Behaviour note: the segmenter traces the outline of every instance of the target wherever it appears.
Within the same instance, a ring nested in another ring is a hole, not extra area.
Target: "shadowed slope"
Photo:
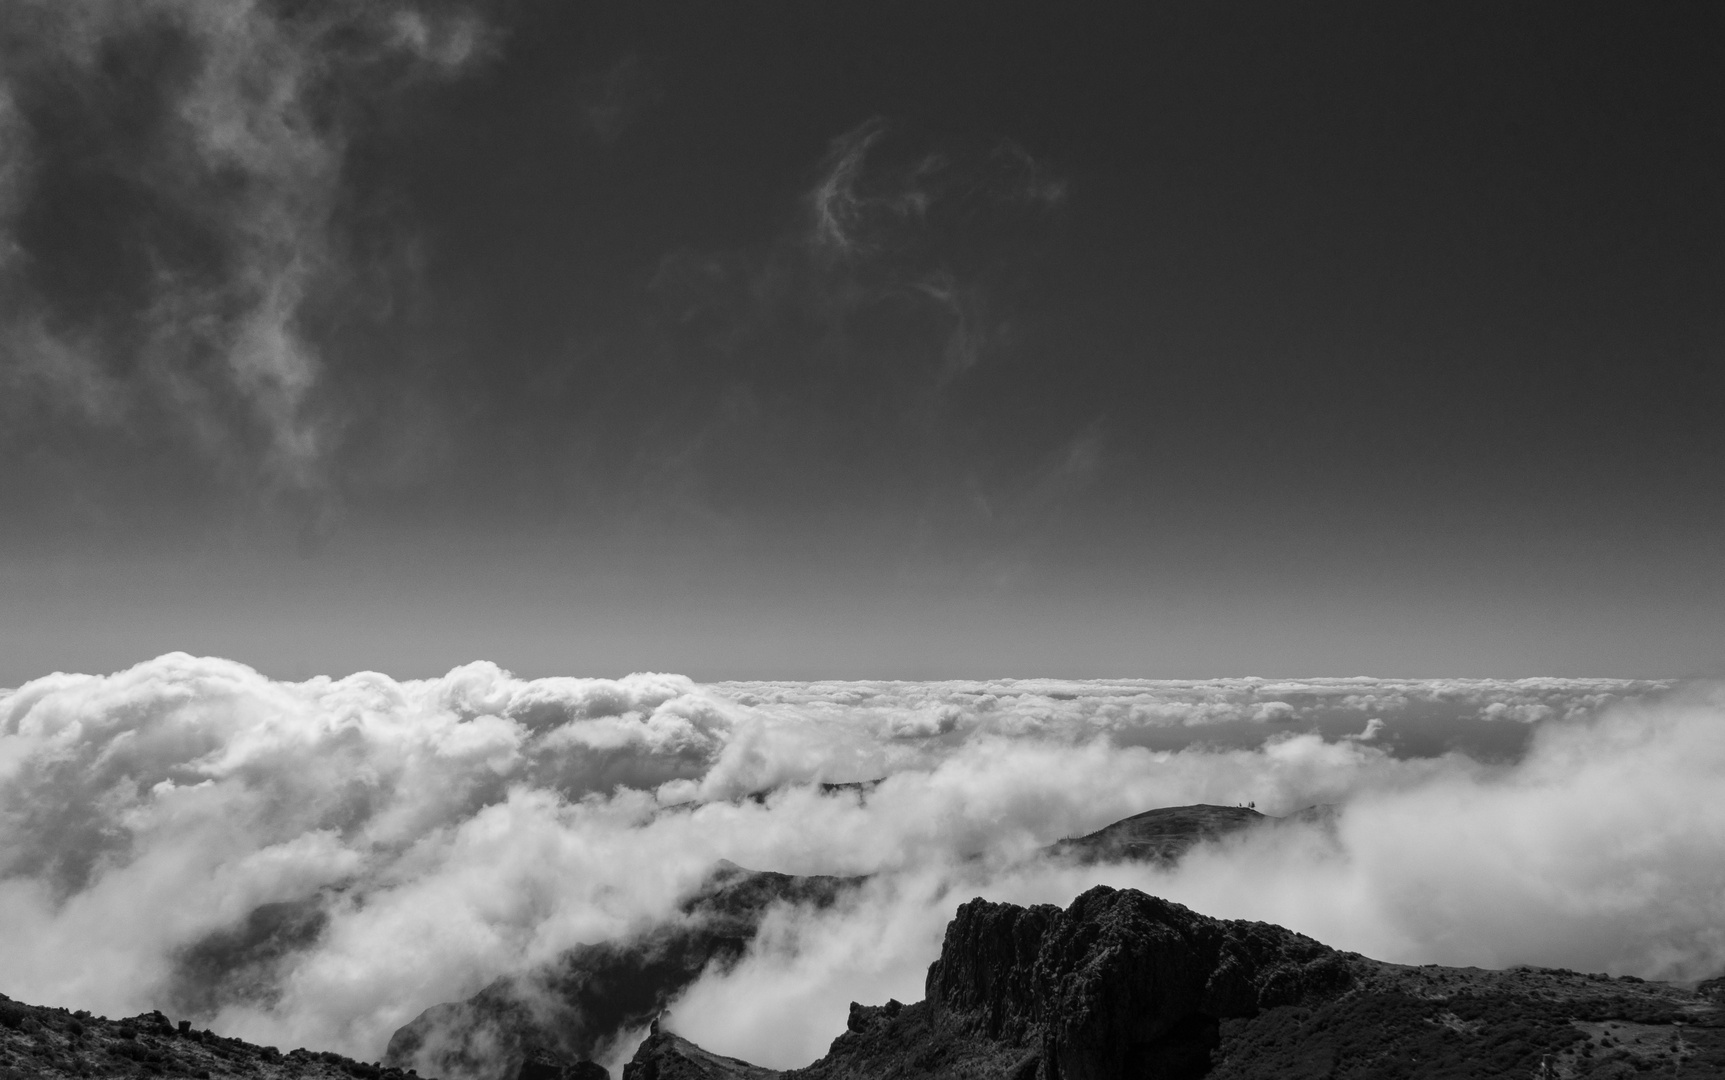
[[[680,904],[679,918],[621,940],[577,945],[545,967],[525,975],[498,979],[467,1000],[433,1006],[392,1035],[384,1061],[444,1076],[496,1080],[514,1076],[531,1056],[554,1068],[602,1056],[615,1039],[650,1022],[711,964],[725,967],[742,958],[768,909],[776,903],[824,908],[862,879],[816,876],[804,877],[748,870],[722,861],[701,889]]]

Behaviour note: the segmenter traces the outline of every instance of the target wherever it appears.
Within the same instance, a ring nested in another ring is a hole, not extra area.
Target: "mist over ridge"
[[[1135,886],[1222,916],[1261,918],[1388,960],[1496,965],[1534,963],[1666,978],[1703,978],[1725,964],[1725,872],[1716,859],[1725,824],[1712,784],[1725,760],[1725,701],[1718,686],[1606,680],[1003,680],[985,683],[699,683],[670,674],[524,680],[481,662],[432,680],[398,681],[374,672],[284,684],[231,661],[170,654],[109,676],[52,674],[0,695],[0,913],[12,928],[0,950],[8,995],[119,1014],[157,1006],[248,1038],[377,1056],[391,1032],[429,1005],[465,997],[498,976],[544,963],[570,947],[677,922],[679,903],[724,859],[755,870],[871,877],[855,895],[825,909],[775,908],[737,966],[705,975],[672,1010],[671,1025],[711,1049],[778,1066],[812,1060],[856,997],[912,999],[954,904],[967,897],[1063,903],[1093,883]],[[1339,806],[1333,822],[1236,837],[1192,851],[1172,869],[1123,863],[1080,867],[1039,858],[1040,847],[1154,806],[1251,803],[1275,816],[1320,803]],[[1472,724],[1517,731],[1522,741],[1414,754],[1396,743],[1441,723],[1465,734]],[[877,778],[875,786],[823,789],[819,784]]]

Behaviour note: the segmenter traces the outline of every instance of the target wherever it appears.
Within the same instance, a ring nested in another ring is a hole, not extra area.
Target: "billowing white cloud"
[[[1148,888],[1214,914],[1270,919],[1387,959],[1497,964],[1532,962],[1660,976],[1701,976],[1725,965],[1724,811],[1710,793],[1725,770],[1725,700],[1717,690],[1613,681],[1252,680],[698,684],[674,675],[524,680],[481,662],[428,681],[399,681],[373,672],[283,684],[233,662],[173,654],[109,676],[55,674],[0,695],[0,992],[29,1000],[122,1013],[156,1006],[265,1043],[326,1047],[374,1059],[394,1029],[431,1004],[468,996],[499,975],[530,970],[574,944],[619,937],[668,918],[718,859],[790,873],[873,875],[863,890],[827,911],[775,911],[751,954],[731,972],[709,974],[674,1008],[671,1024],[720,1051],[783,1066],[815,1057],[840,1028],[849,999],[914,998],[952,907],[973,895],[1063,902],[1096,880]],[[1244,802],[1279,815],[1316,803],[1341,804],[1331,829],[1287,826],[1193,853],[1176,868],[1053,865],[1035,854],[1043,845],[1154,806]],[[1439,716],[1531,734],[1519,756],[1423,755],[1393,746],[1398,726]],[[878,778],[867,790],[814,784]]]
[[[1522,963],[1691,980],[1725,972],[1725,805],[1712,794],[1725,774],[1725,691],[1713,687],[1541,728],[1520,763],[1487,767],[1461,757],[1399,762],[1304,735],[1272,740],[1253,753],[1188,750],[1145,766],[1217,781],[1239,766],[1247,784],[1261,784],[1273,813],[1337,780],[1341,805],[1330,826],[1285,824],[1196,849],[1172,869],[1145,865],[1076,868],[1032,860],[934,864],[923,860],[879,880],[850,910],[788,913],[734,970],[709,975],[673,1007],[670,1026],[712,1050],[784,1067],[818,1058],[843,1024],[848,1001],[915,1000],[954,905],[974,895],[1023,903],[1064,903],[1093,883],[1140,888],[1217,916],[1267,920],[1291,926],[1335,946],[1394,961],[1499,967]],[[1036,760],[1062,772],[1072,748],[1043,748]],[[1099,794],[1118,778],[1098,761],[1088,778]],[[1173,782],[1163,790],[1171,802],[1194,789]],[[784,1024],[787,1011],[814,1022]]]

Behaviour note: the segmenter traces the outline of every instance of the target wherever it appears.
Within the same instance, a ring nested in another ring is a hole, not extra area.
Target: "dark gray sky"
[[[678,670],[697,677],[1313,674],[1718,674],[1725,631],[1725,97],[1717,89],[1725,15],[1717,4],[1044,3],[271,3],[0,0],[0,686],[57,669],[107,670],[173,649],[224,655],[284,676],[378,668],[409,677],[483,657],[527,674]]]

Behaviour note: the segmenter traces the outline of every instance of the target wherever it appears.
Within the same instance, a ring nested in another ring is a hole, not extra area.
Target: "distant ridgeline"
[[[592,1060],[616,1049],[619,1039],[650,1024],[653,1031],[624,1070],[624,1080],[852,1080],[892,1077],[962,1080],[1185,1080],[1680,1076],[1725,1078],[1725,978],[1693,988],[1530,967],[1504,971],[1392,965],[1344,952],[1271,924],[1212,919],[1136,890],[1091,889],[1065,909],[972,901],[959,908],[927,978],[924,1002],[852,1007],[848,1025],[824,1059],[784,1073],[713,1054],[657,1026],[653,1019],[709,967],[727,968],[742,959],[772,904],[827,908],[866,879],[798,876],[752,871],[724,862],[683,902],[677,920],[620,940],[575,947],[539,971],[498,980],[470,999],[432,1007],[395,1033],[382,1063],[364,1063],[327,1053],[252,1046],[152,1013],[118,1022],[0,999],[0,1079],[102,1075],[309,1078],[438,1076],[463,1080],[602,1080],[608,1074]],[[1249,808],[1199,805],[1152,810],[1046,848],[1042,855],[1081,863],[1132,860],[1172,863],[1198,844],[1290,820],[1328,821],[1327,807],[1277,820]]]

